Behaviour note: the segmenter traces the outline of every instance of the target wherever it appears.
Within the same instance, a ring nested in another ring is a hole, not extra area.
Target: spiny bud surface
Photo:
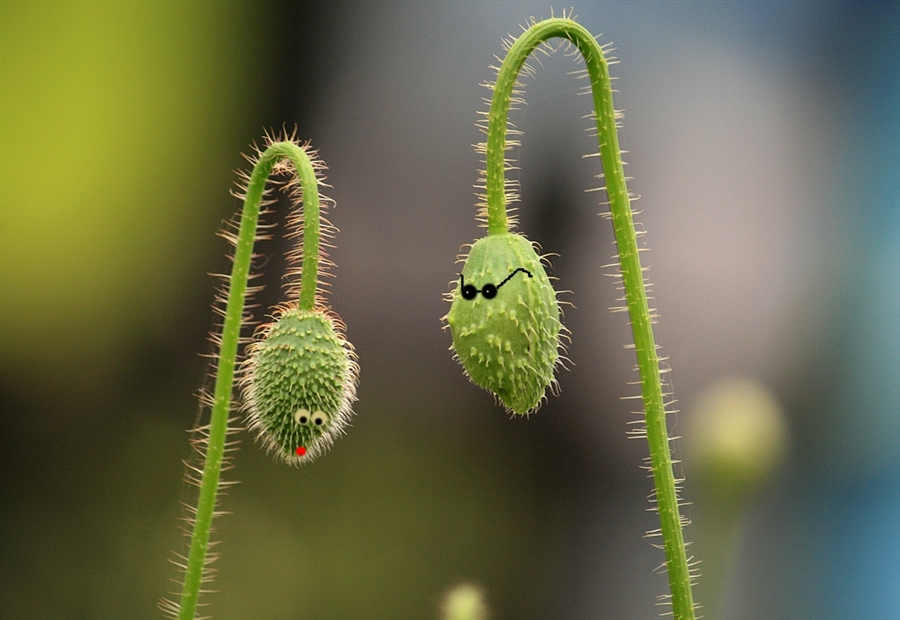
[[[262,339],[252,345],[245,385],[249,426],[256,431],[260,440],[270,452],[275,452],[286,462],[297,464],[312,460],[326,450],[347,424],[352,414],[351,405],[355,397],[358,372],[352,349],[332,317],[321,310],[308,311],[289,309],[282,312],[275,322],[265,328]]]
[[[447,317],[456,354],[472,381],[497,395],[507,409],[518,414],[526,414],[538,408],[548,386],[554,381],[554,369],[559,357],[560,314],[556,294],[532,244],[521,234],[503,233],[488,236],[477,241],[472,247],[464,265],[459,283],[452,295],[452,305]]]

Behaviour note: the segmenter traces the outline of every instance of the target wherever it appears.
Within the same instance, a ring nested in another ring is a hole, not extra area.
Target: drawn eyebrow
[[[460,273],[460,284],[462,297],[467,300],[473,300],[480,292],[484,298],[491,299],[495,297],[499,289],[520,271],[528,275],[529,279],[533,277],[529,271],[521,267],[517,268],[498,285],[494,285],[490,283],[485,284],[481,289],[476,289],[474,285],[470,284],[465,284],[463,274]]]

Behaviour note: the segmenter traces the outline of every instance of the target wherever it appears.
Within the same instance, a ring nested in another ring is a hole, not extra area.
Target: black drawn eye
[[[482,289],[476,289],[474,285],[464,283],[464,277],[460,273],[461,294],[464,299],[469,300],[474,300],[478,293],[481,293],[485,299],[492,299],[497,296],[499,288],[505,284],[515,275],[519,272],[525,273],[529,278],[533,277],[529,271],[523,268],[517,268],[499,284],[495,285],[491,283],[487,283],[483,285]]]
[[[300,408],[302,409],[298,409],[294,416],[295,420],[297,424],[304,425],[309,422],[309,413],[306,409]]]

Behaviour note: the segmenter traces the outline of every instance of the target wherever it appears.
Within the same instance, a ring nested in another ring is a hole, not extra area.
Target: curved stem
[[[302,187],[303,203],[303,239],[300,292],[299,297],[299,310],[313,310],[316,304],[316,298],[318,279],[318,269],[320,257],[319,245],[320,241],[320,208],[318,188],[318,182],[314,168],[304,150],[291,142],[281,143],[292,147],[296,152],[292,160]]]
[[[621,272],[632,329],[641,381],[648,440],[670,585],[674,617],[678,620],[694,619],[690,572],[688,568],[668,438],[658,359],[630,204],[616,130],[616,119],[606,58],[598,43],[584,27],[567,18],[552,18],[534,24],[513,43],[498,73],[489,114],[486,148],[486,181],[488,234],[507,233],[506,199],[504,178],[507,120],[513,89],[519,72],[531,52],[544,41],[557,37],[565,38],[576,46],[585,60],[591,82],[600,152],[616,239]]]
[[[275,164],[282,159],[289,159],[297,172],[303,190],[304,226],[304,240],[300,300],[301,310],[314,308],[319,250],[319,200],[316,175],[310,159],[301,147],[291,142],[279,142],[270,145],[260,156],[254,167],[247,185],[235,250],[223,324],[206,453],[178,615],[179,620],[191,620],[195,617],[208,549],[211,526],[213,520],[223,461],[239,340],[254,242],[256,237],[261,202],[267,180]]]

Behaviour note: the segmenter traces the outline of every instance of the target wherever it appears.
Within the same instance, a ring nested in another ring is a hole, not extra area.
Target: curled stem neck
[[[239,340],[253,249],[266,182],[276,164],[287,158],[296,171],[303,193],[304,227],[302,272],[299,305],[301,309],[312,310],[315,306],[319,256],[319,198],[315,168],[303,148],[291,141],[272,143],[259,157],[248,180],[236,243],[232,272],[230,277],[218,361],[206,452],[180,603],[178,607],[178,620],[193,620],[196,613],[201,586],[203,582],[211,529],[223,462]]]
[[[678,620],[691,620],[695,617],[691,586],[669,445],[658,359],[630,204],[616,130],[616,118],[607,61],[601,48],[589,31],[575,21],[565,18],[551,18],[532,25],[512,44],[499,70],[489,111],[486,148],[486,188],[488,235],[508,233],[507,200],[505,181],[507,119],[517,77],[529,55],[542,43],[552,38],[564,38],[576,46],[586,63],[592,91],[599,148],[618,251],[620,267],[632,329],[640,374],[648,440],[670,585],[673,615]]]
[[[306,151],[299,145],[291,141],[283,141],[272,144],[262,153],[251,174],[244,209],[246,213],[252,190],[257,217],[259,212],[259,206],[266,182],[277,162],[287,159],[296,172],[302,190],[303,202],[303,235],[301,277],[299,293],[299,309],[304,310],[311,310],[315,307],[316,299],[320,253],[320,199],[315,168]]]

